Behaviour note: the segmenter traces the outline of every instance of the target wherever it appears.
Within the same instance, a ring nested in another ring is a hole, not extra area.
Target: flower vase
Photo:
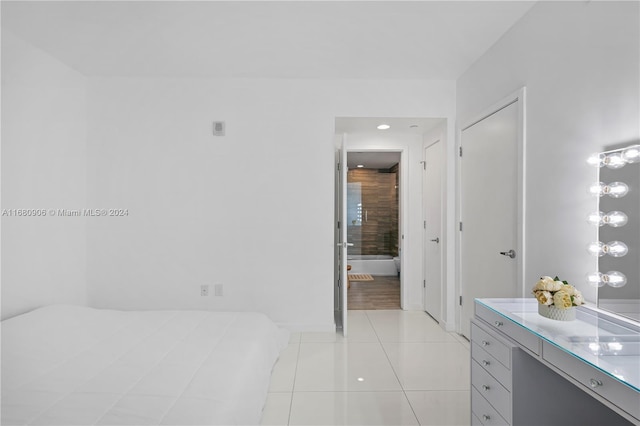
[[[542,316],[553,320],[564,321],[568,321],[575,320],[576,316],[576,310],[574,306],[566,309],[560,309],[552,305],[551,306],[540,304],[538,304],[538,313]]]

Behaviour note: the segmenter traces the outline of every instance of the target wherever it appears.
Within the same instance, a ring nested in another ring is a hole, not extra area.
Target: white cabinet
[[[581,425],[606,426],[640,424],[640,394],[635,388],[622,383],[582,360],[578,356],[558,347],[539,334],[540,329],[530,330],[517,317],[515,321],[502,312],[487,306],[488,300],[476,304],[476,313],[471,326],[471,423],[481,425]],[[568,324],[561,324],[554,332],[573,327]],[[572,326],[580,328],[580,324],[576,323]]]

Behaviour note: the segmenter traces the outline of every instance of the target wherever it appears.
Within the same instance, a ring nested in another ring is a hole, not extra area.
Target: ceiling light
[[[410,128],[416,128],[420,127],[416,124],[413,124],[408,127]]]
[[[382,130],[386,130],[390,128],[390,125],[386,124],[382,124],[377,126],[377,129]]]
[[[365,166],[363,164],[359,164],[355,167],[359,168],[363,168]]]

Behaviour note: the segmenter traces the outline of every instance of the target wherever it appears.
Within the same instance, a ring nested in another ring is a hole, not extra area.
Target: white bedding
[[[130,312],[102,310],[73,306],[49,306],[2,322],[2,425],[29,424],[44,425],[209,425],[258,424],[266,397],[272,368],[280,352],[288,342],[288,332],[280,329],[264,315],[256,313],[229,313],[198,311],[138,311]]]

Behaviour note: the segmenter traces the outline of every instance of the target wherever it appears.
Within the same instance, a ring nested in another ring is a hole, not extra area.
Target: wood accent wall
[[[361,226],[355,226],[351,224],[347,224],[348,241],[354,243],[353,247],[349,249],[350,253],[368,255],[385,255],[398,256],[398,219],[399,181],[398,164],[389,169],[359,169],[349,170],[347,176],[347,182],[360,182],[362,193],[363,220]],[[367,221],[364,220],[364,211],[367,211]]]

